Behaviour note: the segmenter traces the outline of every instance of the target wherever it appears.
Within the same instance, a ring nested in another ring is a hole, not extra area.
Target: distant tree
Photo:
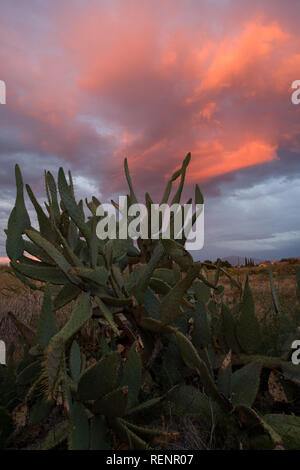
[[[211,265],[211,267],[209,266],[206,267],[209,269],[213,269],[213,264],[211,260],[206,260],[203,262],[209,265]]]
[[[221,262],[221,267],[230,268],[232,267],[231,263],[229,261],[225,260]]]
[[[251,258],[249,258],[245,257],[245,266],[248,267],[254,267],[255,265],[254,260]]]
[[[226,260],[221,260],[219,257],[214,263],[210,260],[205,260],[204,263],[209,265],[213,265],[210,267],[208,265],[208,269],[213,269],[214,264],[215,266],[220,260],[220,266],[223,267],[230,268],[233,266]]]

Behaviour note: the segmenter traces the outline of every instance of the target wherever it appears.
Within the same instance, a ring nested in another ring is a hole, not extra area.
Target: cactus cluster
[[[300,418],[296,416],[300,381],[299,368],[290,362],[292,340],[297,339],[297,331],[287,332],[285,344],[278,354],[278,347],[266,343],[262,329],[255,312],[255,305],[248,278],[243,286],[218,263],[214,265],[215,275],[212,282],[206,263],[196,262],[184,247],[185,240],[166,239],[148,240],[101,240],[96,236],[97,208],[101,203],[96,197],[85,201],[90,214],[86,217],[83,201],[76,201],[71,174],[67,177],[61,167],[57,181],[49,171],[44,174],[47,199],[44,210],[27,184],[26,190],[37,214],[39,230],[33,228],[25,205],[23,181],[20,169],[16,166],[17,201],[8,220],[6,248],[12,270],[19,279],[33,289],[43,291],[44,298],[36,332],[11,314],[11,319],[19,329],[24,348],[24,359],[15,365],[10,351],[8,365],[0,367],[0,447],[13,447],[16,434],[13,417],[14,409],[25,402],[29,413],[29,426],[45,421],[59,404],[63,409],[61,418],[39,444],[39,448],[48,449],[67,445],[69,449],[112,449],[126,443],[130,448],[143,449],[180,437],[180,432],[169,432],[158,424],[160,417],[170,412],[176,417],[192,416],[205,427],[213,421],[218,448],[263,448],[292,449],[300,447]],[[287,396],[291,412],[284,414],[276,412],[276,403],[268,396],[267,405],[262,405],[271,373],[279,381]],[[171,203],[180,203],[187,167],[191,158],[189,153],[179,170],[175,172],[167,184],[161,203],[166,203],[170,198],[173,182],[180,180]],[[220,283],[221,274],[227,276],[240,293],[240,300],[231,309],[224,301],[224,288]],[[92,352],[86,348],[82,332],[88,324],[98,340]],[[72,305],[72,314],[60,330],[57,326],[57,311],[68,304]],[[125,159],[125,173],[129,187],[128,206],[137,200]],[[197,184],[195,190],[195,203],[203,204],[203,197]],[[271,276],[271,286],[275,309],[278,313],[276,294]],[[150,195],[146,193],[146,207],[152,203]],[[300,290],[300,275],[297,267],[298,286]]]

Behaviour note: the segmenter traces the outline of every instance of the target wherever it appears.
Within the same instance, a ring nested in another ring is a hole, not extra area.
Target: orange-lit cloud
[[[175,168],[188,150],[193,154],[191,180],[203,180],[276,159],[281,136],[293,139],[293,132],[289,120],[285,121],[273,112],[273,103],[288,104],[290,80],[296,75],[297,61],[296,45],[299,41],[278,18],[255,12],[243,21],[237,21],[236,30],[225,31],[221,36],[208,31],[204,23],[200,21],[199,27],[188,31],[178,22],[172,28],[166,18],[171,3],[166,1],[159,17],[148,2],[141,4],[131,2],[135,7],[128,10],[125,4],[117,1],[118,11],[115,15],[111,10],[92,2],[93,7],[70,17],[62,36],[63,45],[70,53],[69,58],[78,70],[77,84],[80,91],[91,97],[100,113],[108,121],[122,128],[121,137],[108,164],[115,168],[126,155],[137,178],[144,182],[142,172],[146,167],[153,176],[170,173],[170,166]],[[116,188],[123,177],[121,173],[115,181]]]
[[[277,158],[276,154],[277,146],[260,141],[250,141],[244,143],[241,147],[233,151],[225,150],[223,146],[217,143],[212,146],[213,150],[213,155],[211,155],[212,151],[204,146],[200,143],[198,148],[196,148],[194,153],[199,159],[199,167],[192,172],[191,179],[193,181],[202,181],[208,178],[210,178],[235,171],[239,169],[268,162]],[[211,158],[206,158],[208,154]]]
[[[277,22],[268,22],[264,23],[260,18],[256,18],[245,25],[243,30],[233,38],[226,38],[218,44],[215,44],[215,49],[212,60],[207,70],[204,74],[202,82],[200,86],[195,89],[197,93],[213,90],[228,88],[235,86],[239,88],[259,87],[264,83],[259,75],[254,73],[259,68],[264,67],[264,61],[268,61],[269,57],[273,54],[274,50],[284,44],[289,39],[289,35],[283,31]]]

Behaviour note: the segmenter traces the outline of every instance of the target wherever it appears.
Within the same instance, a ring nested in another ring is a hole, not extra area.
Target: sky
[[[72,171],[78,197],[96,196],[104,202],[127,192],[122,160],[127,157],[137,193],[142,196],[147,190],[157,202],[170,175],[177,169],[188,151],[192,156],[187,175],[185,195],[192,194],[195,183],[199,183],[205,199],[205,247],[195,256],[203,260],[235,255],[269,259],[300,256],[300,107],[291,103],[291,83],[300,78],[300,39],[299,26],[300,4],[297,0],[177,0],[36,0],[2,0],[0,22],[0,79],[5,81],[7,90],[6,105],[0,104],[0,259],[6,258],[4,230],[15,199],[14,165],[19,163],[25,182],[29,183],[41,202],[45,200],[43,180],[44,168],[56,174],[60,165]],[[31,216],[33,211],[28,201]]]

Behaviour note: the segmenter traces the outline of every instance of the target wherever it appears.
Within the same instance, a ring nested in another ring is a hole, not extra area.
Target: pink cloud
[[[196,146],[194,154],[198,157],[197,164],[193,165],[193,172],[190,179],[194,181],[201,181],[234,171],[243,168],[268,162],[278,158],[276,154],[277,146],[260,141],[249,141],[243,143],[240,147],[231,151],[225,149],[222,145],[217,142],[212,146],[213,151],[200,143],[198,149]]]

